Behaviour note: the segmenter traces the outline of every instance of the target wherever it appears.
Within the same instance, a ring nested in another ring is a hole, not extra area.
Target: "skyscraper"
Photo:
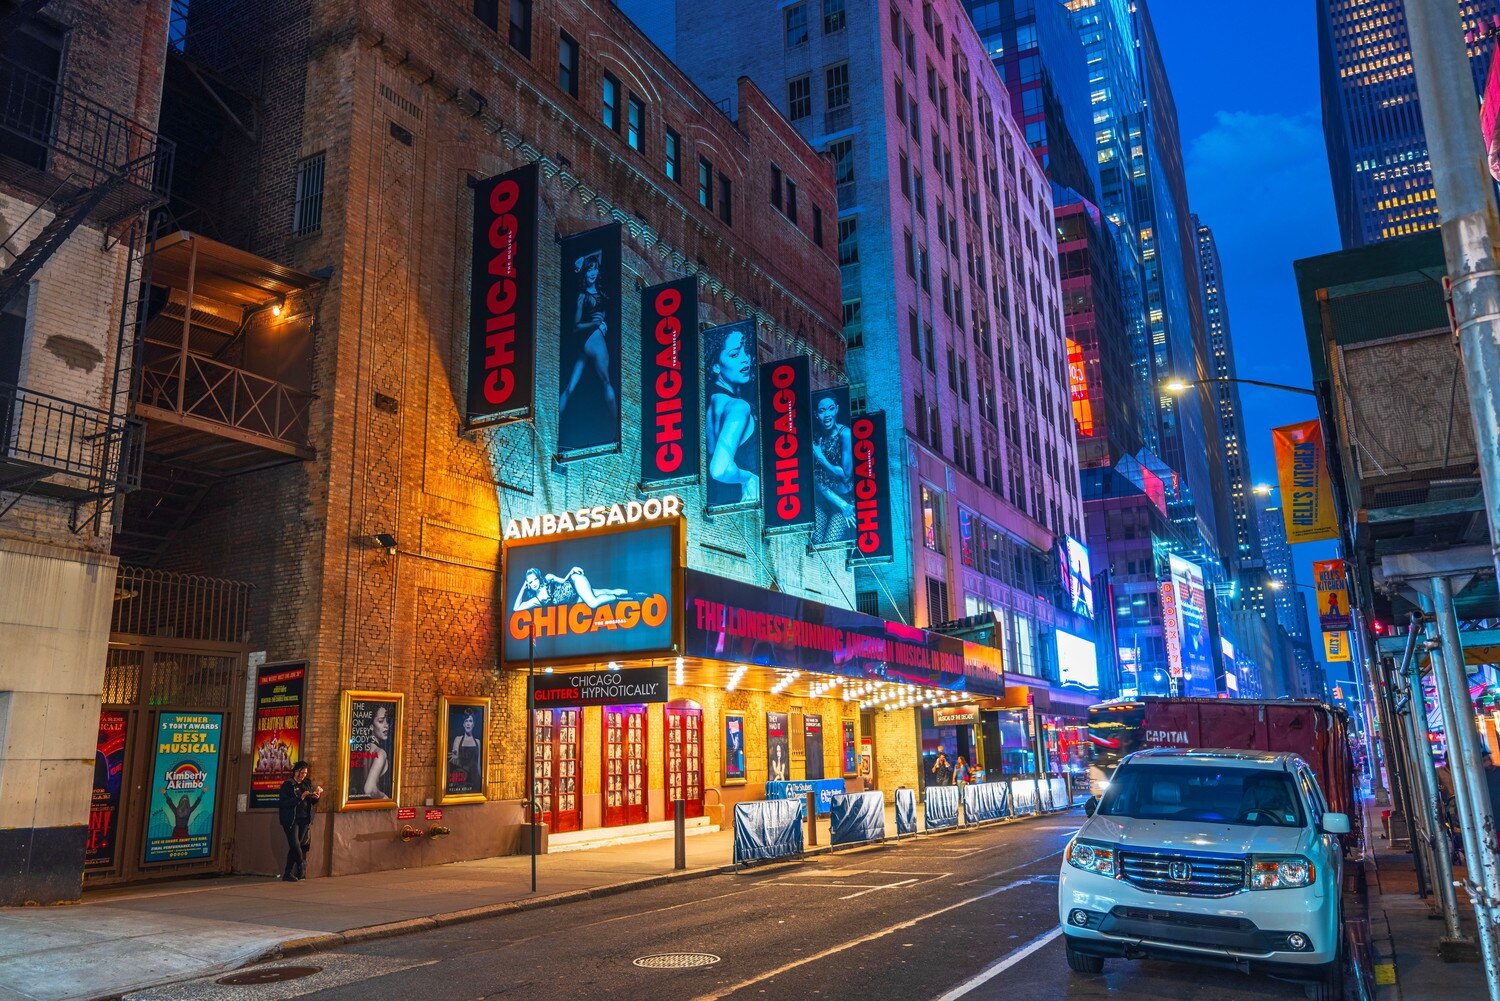
[[[1258,514],[1261,549],[1268,578],[1281,586],[1270,588],[1277,619],[1293,645],[1298,673],[1310,693],[1321,694],[1320,674],[1311,647],[1311,634],[1306,599],[1296,579],[1295,563],[1286,537],[1282,511],[1278,505],[1270,503],[1260,506]]]
[[[1318,27],[1324,134],[1342,243],[1347,248],[1436,227],[1438,215],[1412,62],[1403,0],[1318,0]],[[1498,0],[1457,0],[1465,29],[1491,19],[1500,9]],[[1469,44],[1469,56],[1477,90],[1482,88],[1492,44],[1486,41]]]

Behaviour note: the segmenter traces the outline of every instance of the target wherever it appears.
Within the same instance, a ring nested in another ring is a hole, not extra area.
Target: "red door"
[[[646,822],[646,710],[644,706],[609,706],[604,708],[603,826],[619,826]]]
[[[669,705],[664,712],[667,728],[666,753],[667,807],[670,818],[673,801],[680,798],[685,800],[685,815],[690,818],[703,816],[703,763],[702,710],[695,707]]]
[[[581,830],[581,777],[579,773],[578,747],[581,724],[581,709],[541,709],[534,713],[534,791],[541,822],[548,823],[550,832],[561,833]]]

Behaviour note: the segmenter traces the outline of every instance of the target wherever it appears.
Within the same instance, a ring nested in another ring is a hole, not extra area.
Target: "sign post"
[[[529,645],[526,726],[525,737],[527,744],[527,813],[529,821],[530,861],[530,884],[532,894],[537,892],[537,841],[538,833],[535,794],[536,790],[535,761],[535,633],[530,636]]]

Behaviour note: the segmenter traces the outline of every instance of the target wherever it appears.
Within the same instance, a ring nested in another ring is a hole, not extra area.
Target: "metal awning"
[[[320,279],[252,253],[188,231],[177,231],[160,238],[155,245],[152,272],[152,283],[186,289],[191,281],[194,294],[248,308],[258,307],[320,284]]]

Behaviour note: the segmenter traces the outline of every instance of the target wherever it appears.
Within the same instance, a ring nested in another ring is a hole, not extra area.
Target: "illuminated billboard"
[[[1059,670],[1059,683],[1066,687],[1071,686],[1097,693],[1099,687],[1099,675],[1095,643],[1061,630],[1055,632]]]
[[[1071,611],[1092,618],[1094,614],[1094,600],[1090,557],[1088,548],[1078,540],[1070,536],[1064,536],[1059,542],[1062,574],[1066,591],[1070,599]]]
[[[1216,690],[1208,625],[1207,602],[1203,572],[1197,565],[1174,554],[1168,557],[1172,589],[1175,594],[1182,675],[1181,696],[1213,694]]]
[[[1082,346],[1071,338],[1066,338],[1069,384],[1072,412],[1077,432],[1081,437],[1092,437],[1095,433],[1095,426],[1086,369],[1086,364]]]

